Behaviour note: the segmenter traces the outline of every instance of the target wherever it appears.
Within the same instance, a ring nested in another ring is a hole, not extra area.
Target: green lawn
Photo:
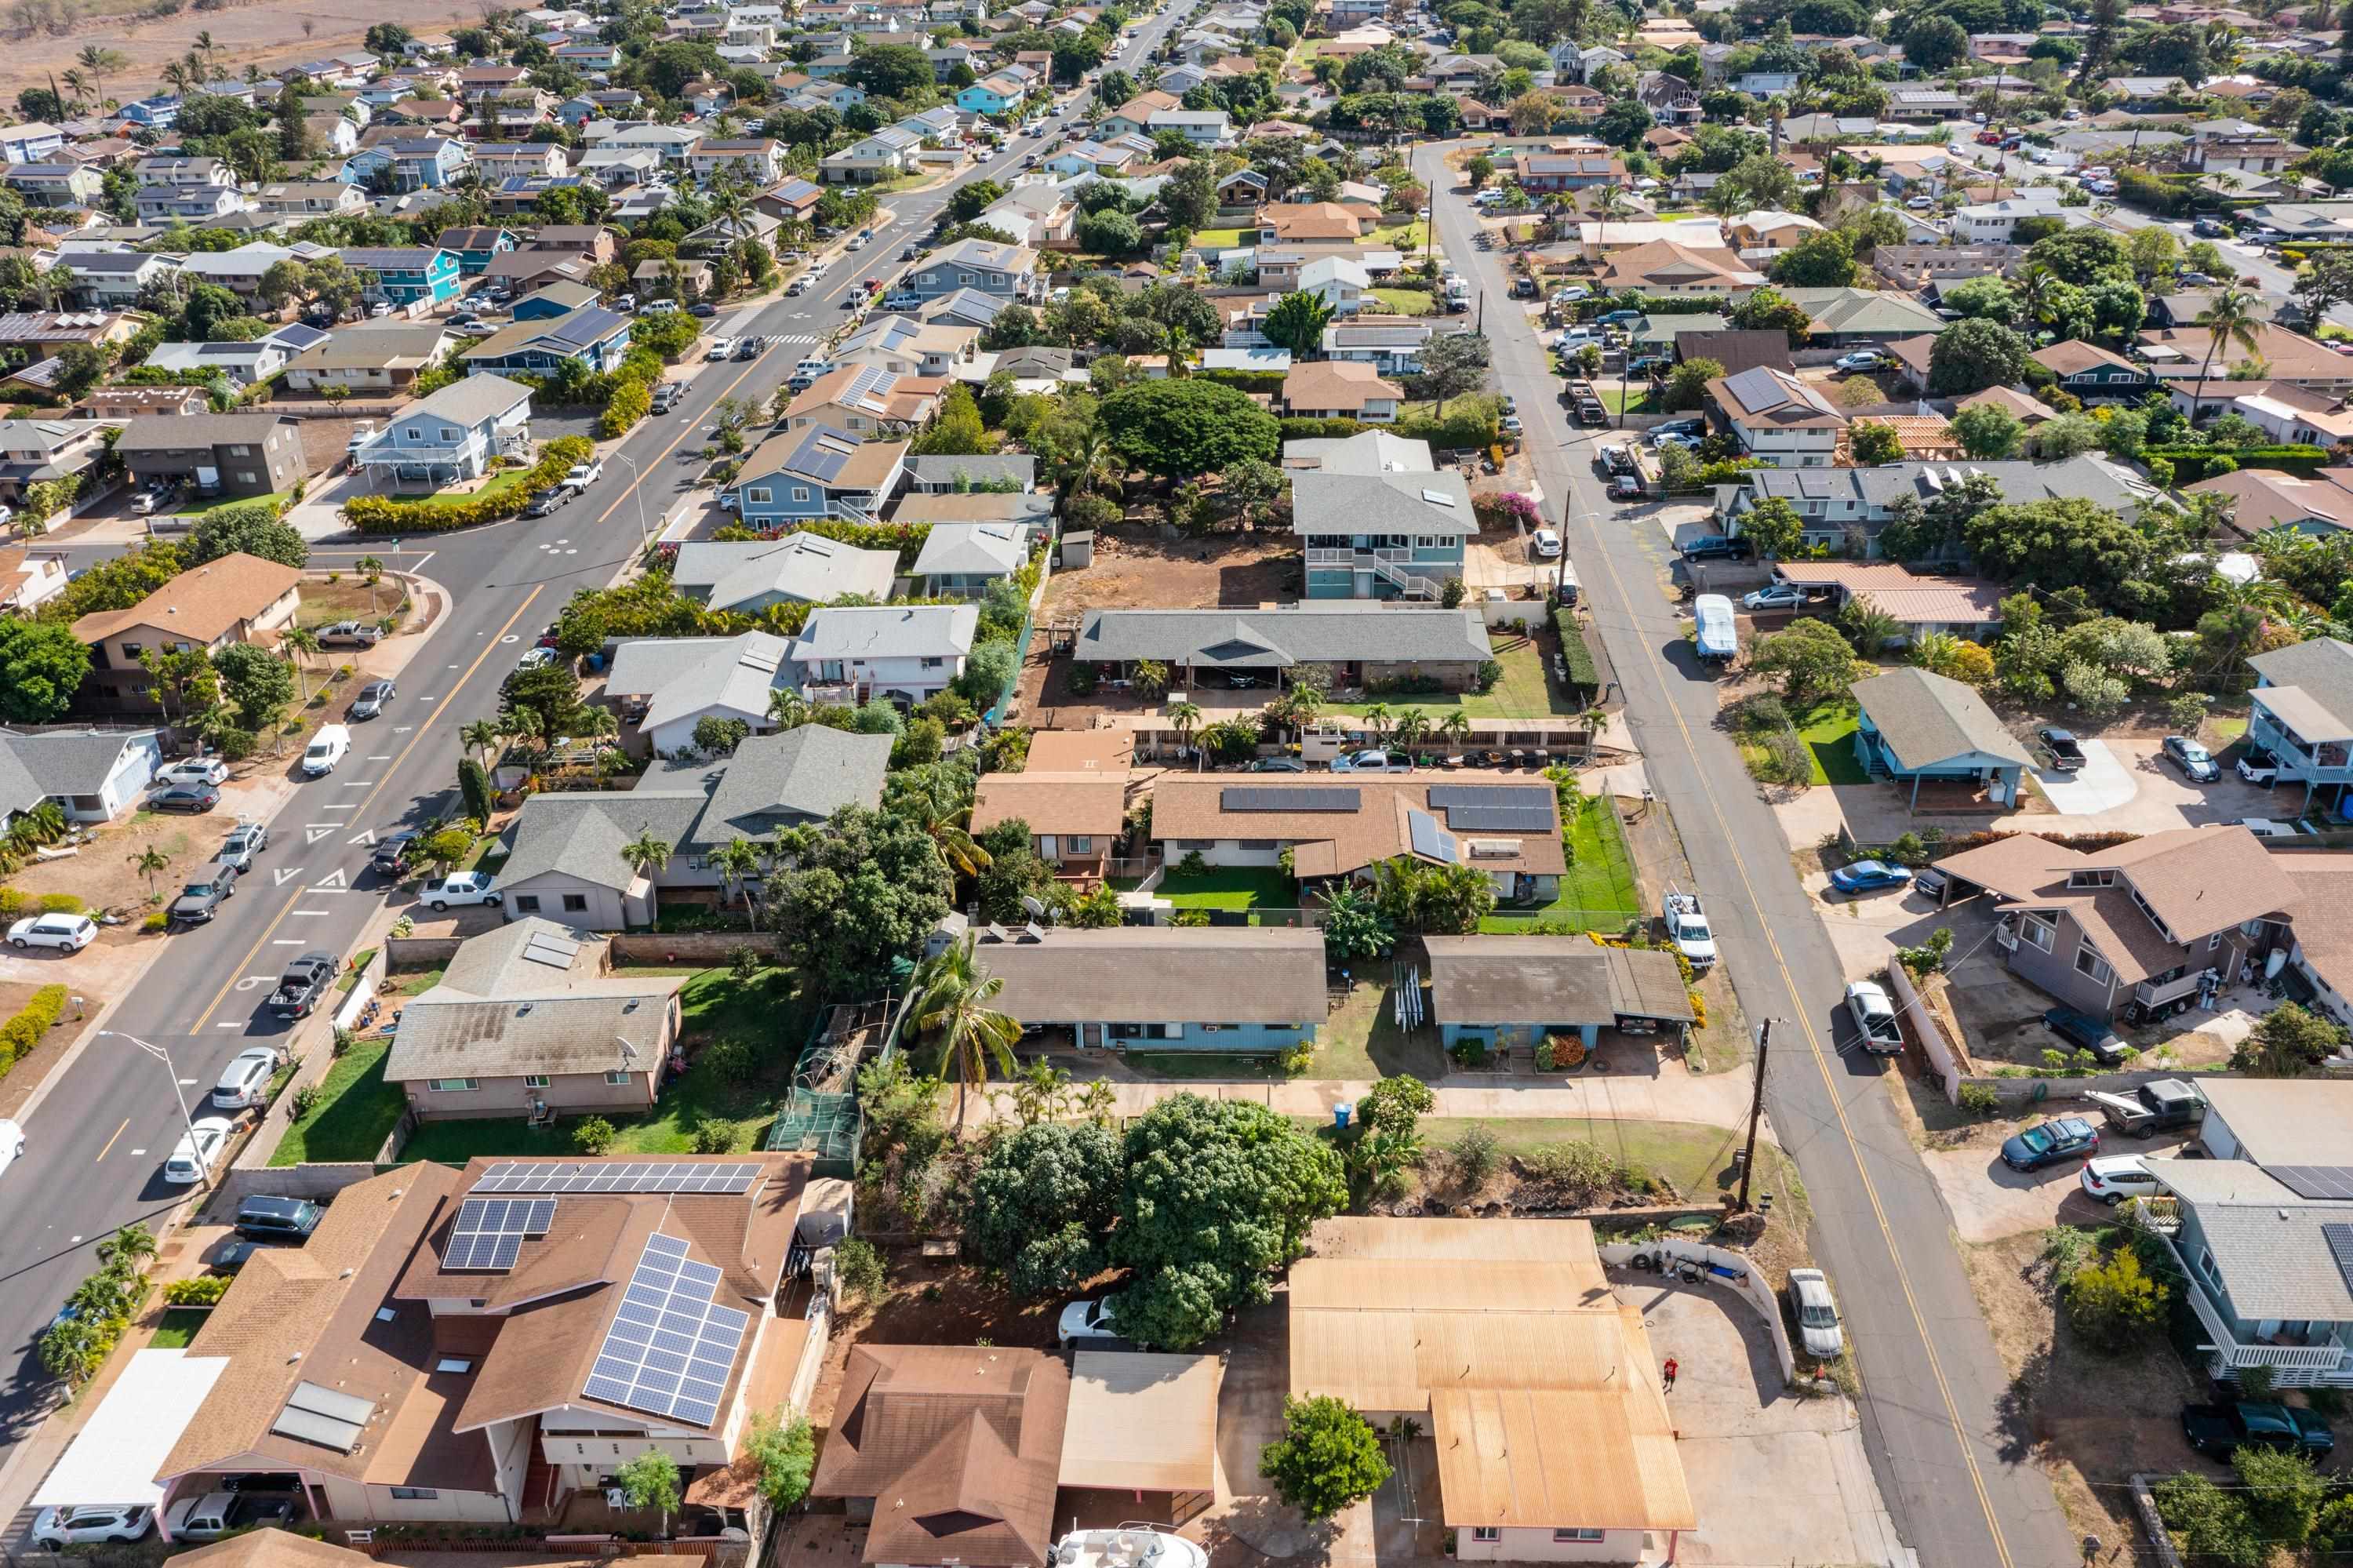
[[[1569,866],[1560,880],[1558,895],[1546,905],[1501,906],[1481,923],[1482,931],[1493,933],[1515,931],[1536,920],[1564,921],[1611,931],[1646,912],[1613,800],[1606,796],[1584,800],[1568,829]]]
[[[312,1162],[374,1160],[405,1110],[405,1095],[384,1083],[383,1065],[390,1044],[382,1042],[359,1045],[332,1065],[322,1083],[322,1095],[310,1114],[294,1121],[269,1159],[272,1168]]]
[[[1503,1154],[1518,1155],[1546,1145],[1579,1140],[1596,1143],[1621,1163],[1639,1168],[1671,1183],[1681,1196],[1694,1201],[1709,1201],[1732,1180],[1733,1154],[1741,1147],[1743,1130],[1686,1123],[1573,1118],[1424,1118],[1417,1126],[1425,1145],[1437,1150],[1451,1147],[1472,1125],[1483,1125],[1494,1135]]]
[[[471,500],[493,495],[522,484],[532,471],[525,468],[511,468],[493,474],[480,488],[455,497],[445,492],[421,496],[384,495],[381,499],[397,505],[419,504],[448,499]]]
[[[1167,898],[1177,907],[1239,911],[1260,907],[1291,908],[1299,906],[1296,883],[1278,869],[1248,867],[1210,867],[1196,876],[1170,869],[1155,891],[1157,895]]]
[[[1365,237],[1365,242],[1393,247],[1403,251],[1420,251],[1430,238],[1426,227],[1418,218],[1399,222],[1384,222]]]
[[[157,1350],[185,1349],[209,1315],[206,1310],[180,1308],[166,1309],[147,1348]]]
[[[184,518],[200,517],[219,507],[244,504],[249,502],[269,502],[280,508],[290,499],[291,491],[258,496],[225,495],[195,500],[173,509],[173,515]]]
[[[1797,728],[1813,760],[1813,781],[1819,784],[1860,785],[1870,781],[1855,753],[1852,738],[1859,726],[1858,711],[1850,706],[1833,704],[1821,705],[1809,714]]]
[[[1194,230],[1191,241],[1193,246],[1206,249],[1240,248],[1243,243],[1242,231],[1240,228],[1219,228]]]
[[[1394,991],[1386,980],[1358,979],[1346,1003],[1327,1017],[1318,1036],[1310,1077],[1358,1081],[1399,1074],[1432,1079],[1451,1070],[1432,1031],[1424,1031],[1417,1037],[1402,1033],[1395,1023]],[[1358,967],[1356,973],[1379,973],[1386,966],[1376,960]]]
[[[1647,379],[1630,378],[1622,384],[1617,379],[1604,377],[1594,380],[1596,394],[1606,409],[1612,413],[1641,412],[1653,411],[1651,406],[1651,392]]]
[[[1437,309],[1432,296],[1424,291],[1390,288],[1377,288],[1368,291],[1381,302],[1388,313],[1404,316],[1419,316],[1432,313]]]
[[[1542,650],[1532,639],[1498,633],[1493,641],[1494,655],[1504,673],[1487,694],[1442,693],[1389,696],[1379,700],[1392,717],[1408,708],[1420,708],[1435,720],[1456,709],[1472,717],[1528,718],[1573,714],[1577,708],[1568,691],[1553,686]],[[1360,716],[1370,704],[1336,704],[1327,705],[1326,712]]]

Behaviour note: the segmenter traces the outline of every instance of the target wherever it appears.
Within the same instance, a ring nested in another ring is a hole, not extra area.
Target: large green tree
[[[1986,574],[2007,582],[2031,581],[2043,593],[2081,586],[2107,606],[2128,605],[2134,596],[2125,592],[2126,584],[2147,577],[2160,556],[2159,540],[2094,500],[2070,497],[1985,508],[1963,526],[1963,539]]]
[[[1327,1520],[1351,1505],[1373,1495],[1392,1473],[1377,1434],[1362,1414],[1336,1396],[1321,1395],[1303,1400],[1285,1397],[1283,1436],[1262,1450],[1260,1474],[1271,1482],[1276,1495],[1313,1520]]]
[[[211,659],[224,694],[237,709],[241,728],[257,732],[267,728],[297,698],[297,680],[293,668],[271,651],[253,643],[233,643],[216,652]]]
[[[985,1266],[1001,1273],[1017,1295],[1044,1296],[1072,1291],[1103,1267],[1107,1237],[1117,1212],[1122,1178],[1120,1140],[1110,1129],[1090,1123],[1039,1122],[997,1140],[970,1184],[965,1241],[972,1255]]]
[[[1958,322],[1938,334],[1930,349],[1930,393],[1936,396],[1967,396],[1991,387],[2014,385],[2023,375],[2029,351],[2025,340],[2007,327],[1990,320],[1974,319]]]
[[[1334,310],[1319,295],[1296,290],[1279,298],[1269,310],[1262,330],[1271,342],[1292,352],[1295,358],[1303,361],[1320,351],[1323,334],[1333,319]]]
[[[0,617],[0,718],[13,723],[45,724],[64,715],[91,663],[89,649],[67,624]]]
[[[1277,461],[1281,430],[1277,419],[1233,387],[1189,377],[1149,381],[1124,389],[1104,399],[1101,408],[1103,427],[1111,431],[1113,448],[1134,466],[1167,480],[1219,470],[1245,459]]]
[[[921,822],[854,805],[839,810],[816,834],[797,865],[772,887],[769,908],[790,960],[818,994],[846,998],[880,995],[892,984],[893,963],[912,957],[950,906],[954,882],[935,842]]]
[[[297,529],[280,519],[275,504],[266,499],[227,503],[206,514],[192,531],[185,548],[190,566],[200,565],[233,553],[247,554],[299,569],[308,565],[308,545]]]

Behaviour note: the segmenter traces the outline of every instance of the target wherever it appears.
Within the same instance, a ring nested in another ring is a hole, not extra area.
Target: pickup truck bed
[[[341,961],[335,955],[322,950],[306,953],[290,963],[267,1004],[272,1013],[281,1017],[299,1019],[311,1014],[339,970]]]

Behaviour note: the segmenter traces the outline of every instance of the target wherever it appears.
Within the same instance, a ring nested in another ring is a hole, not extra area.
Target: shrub
[[[1539,1147],[1522,1157],[1522,1164],[1533,1179],[1561,1188],[1578,1202],[1588,1201],[1611,1190],[1620,1181],[1622,1174],[1617,1161],[1599,1145],[1579,1139]]]
[[[1461,1038],[1448,1049],[1448,1054],[1462,1066],[1474,1069],[1483,1065],[1488,1054],[1488,1045],[1483,1037],[1471,1036]]]
[[[1964,1084],[1959,1089],[1957,1098],[1958,1108],[1966,1114],[1973,1117],[1983,1118],[1994,1116],[2000,1112],[2000,1099],[1995,1090],[1989,1086],[1978,1084]]]
[[[845,1290],[863,1299],[875,1299],[882,1294],[887,1285],[886,1268],[881,1254],[871,1243],[860,1238],[850,1238],[839,1243],[834,1250],[834,1264],[836,1277]]]
[[[2329,1489],[2328,1480],[2316,1470],[2311,1461],[2301,1454],[2276,1452],[2251,1444],[2233,1452],[2232,1462],[2245,1492],[2249,1518],[2260,1538],[2292,1549],[2305,1544],[2310,1538]]]
[[[290,1100],[292,1114],[296,1120],[306,1118],[323,1102],[323,1090],[321,1085],[312,1084],[304,1086],[295,1090]]]
[[[1503,669],[1499,662],[1490,659],[1482,662],[1477,671],[1474,683],[1474,690],[1479,694],[1488,694],[1501,679]]]
[[[1459,1137],[1451,1150],[1455,1168],[1466,1181],[1474,1186],[1483,1183],[1500,1163],[1499,1139],[1484,1123],[1472,1122]]]
[[[575,1151],[593,1156],[601,1156],[610,1150],[617,1136],[615,1128],[609,1121],[598,1116],[589,1116],[579,1121],[574,1128],[572,1138]]]
[[[2147,1274],[2137,1253],[2127,1247],[2119,1249],[2105,1261],[2087,1264],[2067,1280],[2064,1289],[2070,1322],[2094,1348],[2113,1353],[2127,1351],[2163,1321],[2168,1288]]]
[[[0,1048],[5,1048],[5,1065],[12,1065],[39,1044],[43,1035],[60,1017],[70,995],[68,988],[60,983],[40,987],[27,1001],[25,1007],[0,1028]],[[5,1073],[5,1065],[0,1064],[0,1073]]]
[[[758,1058],[750,1041],[730,1036],[714,1042],[701,1053],[701,1063],[724,1083],[742,1084],[749,1081],[758,1073]]]
[[[1596,690],[1600,683],[1597,662],[1586,637],[1584,628],[1572,610],[1562,609],[1555,611],[1553,620],[1567,670],[1567,684],[1573,688]]]
[[[164,1296],[167,1306],[210,1306],[217,1303],[225,1294],[230,1283],[230,1277],[223,1275],[208,1275],[170,1281],[164,1287]]]
[[[2265,1545],[2259,1541],[2246,1503],[2201,1475],[2186,1473],[2168,1477],[2156,1483],[2151,1490],[2161,1520],[2187,1557],[2215,1560],[2230,1568],[2257,1568],[2266,1554]]]
[[[722,1119],[707,1119],[698,1123],[693,1129],[692,1141],[694,1151],[701,1154],[722,1154],[733,1152],[741,1141],[741,1129],[733,1122]]]
[[[363,495],[345,503],[344,517],[363,534],[396,535],[445,532],[499,521],[517,515],[533,500],[563,479],[574,465],[589,460],[595,445],[585,437],[564,437],[548,443],[541,460],[520,484],[491,493],[447,502],[438,501],[402,504],[379,496]]]
[[[599,435],[607,440],[623,435],[650,413],[650,393],[643,382],[632,379],[617,387],[607,403],[600,420]]]
[[[164,910],[152,911],[142,918],[139,929],[142,933],[157,933],[165,930],[168,923],[168,916]]]
[[[79,914],[86,908],[85,901],[78,895],[68,893],[48,893],[40,895],[38,901],[41,911],[47,913]]]

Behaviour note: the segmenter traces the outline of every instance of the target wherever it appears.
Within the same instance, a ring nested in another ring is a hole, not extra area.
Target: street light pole
[[[191,1150],[196,1153],[199,1169],[199,1184],[207,1188],[212,1185],[208,1163],[204,1160],[196,1143],[195,1129],[175,1067],[166,1049],[139,1037],[115,1031],[100,1031],[100,1037],[114,1037],[127,1040],[165,1065],[189,1139]]]
[[[641,552],[650,549],[649,532],[644,509],[641,476],[637,462],[627,455],[616,452],[616,460],[627,466],[632,474],[632,485],[640,523],[641,539]]]

